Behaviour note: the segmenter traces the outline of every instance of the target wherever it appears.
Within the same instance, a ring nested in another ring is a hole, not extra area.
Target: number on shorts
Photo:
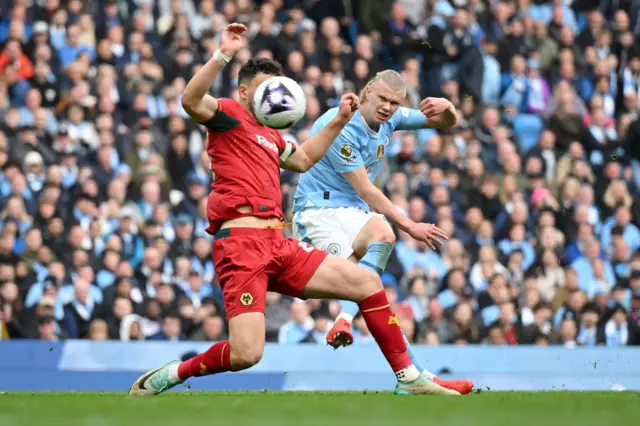
[[[302,241],[298,243],[300,244],[299,245],[305,252],[309,253],[313,251],[314,249],[313,247],[306,242]]]

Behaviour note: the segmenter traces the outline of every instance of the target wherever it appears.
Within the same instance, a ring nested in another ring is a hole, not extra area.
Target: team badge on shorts
[[[338,256],[341,252],[341,248],[339,244],[337,243],[333,243],[329,244],[326,251],[330,254],[336,256]]]
[[[249,293],[243,293],[240,297],[240,301],[243,306],[249,306],[253,303],[254,299],[252,295]]]

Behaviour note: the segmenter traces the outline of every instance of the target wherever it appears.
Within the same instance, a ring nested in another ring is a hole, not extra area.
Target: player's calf
[[[379,276],[372,271],[359,267],[348,261],[337,257],[329,256],[322,263],[306,286],[304,295],[309,298],[334,298],[350,300],[356,302],[371,333],[396,376],[399,383],[399,395],[405,391],[420,394],[433,393],[458,395],[458,392],[448,390],[436,384],[431,380],[422,376],[411,360],[400,328],[399,320],[391,309]]]
[[[395,241],[395,236],[389,224],[379,217],[373,217],[366,224],[358,234],[353,244],[355,253],[350,259],[364,269],[375,273],[381,276],[386,266],[389,258],[392,252]],[[334,325],[327,335],[327,343],[336,349],[342,346],[347,346],[353,342],[353,340],[350,330],[351,324],[359,309],[358,304],[348,301],[343,301],[342,311],[336,320]]]
[[[168,390],[190,378],[215,374],[230,371],[237,371],[250,368],[259,362],[263,354],[265,337],[264,326],[264,315],[260,312],[246,312],[233,317],[229,321],[229,328],[230,340],[217,342],[207,350],[186,361],[173,361],[162,367],[150,371],[139,377],[129,390],[129,395],[138,396],[156,395]]]
[[[229,340],[231,343],[231,351],[230,360],[233,371],[237,371],[247,369],[258,363],[261,359],[264,351],[265,341],[265,321],[262,306],[255,311],[244,312],[229,319]],[[253,296],[264,298],[264,294],[259,296]]]
[[[238,371],[250,368],[258,363],[262,358],[264,349],[264,345],[260,346],[253,344],[249,345],[233,345],[231,349],[231,365],[233,371]]]

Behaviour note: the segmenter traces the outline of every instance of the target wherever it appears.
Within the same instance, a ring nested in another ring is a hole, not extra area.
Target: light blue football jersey
[[[309,208],[327,207],[331,208],[346,207],[358,207],[368,211],[369,206],[341,174],[365,167],[371,182],[376,178],[390,144],[393,132],[397,130],[414,130],[424,128],[427,118],[418,110],[400,107],[388,121],[380,126],[378,132],[373,131],[365,122],[359,110],[337,137],[326,155],[307,172],[301,174],[294,200],[294,213]],[[311,136],[315,135],[338,114],[338,108],[332,108],[316,120],[311,130]]]

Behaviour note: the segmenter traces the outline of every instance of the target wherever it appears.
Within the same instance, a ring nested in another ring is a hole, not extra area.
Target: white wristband
[[[233,58],[232,56],[228,56],[224,54],[219,50],[216,50],[214,54],[213,55],[213,59],[217,61],[222,67],[226,66]]]

